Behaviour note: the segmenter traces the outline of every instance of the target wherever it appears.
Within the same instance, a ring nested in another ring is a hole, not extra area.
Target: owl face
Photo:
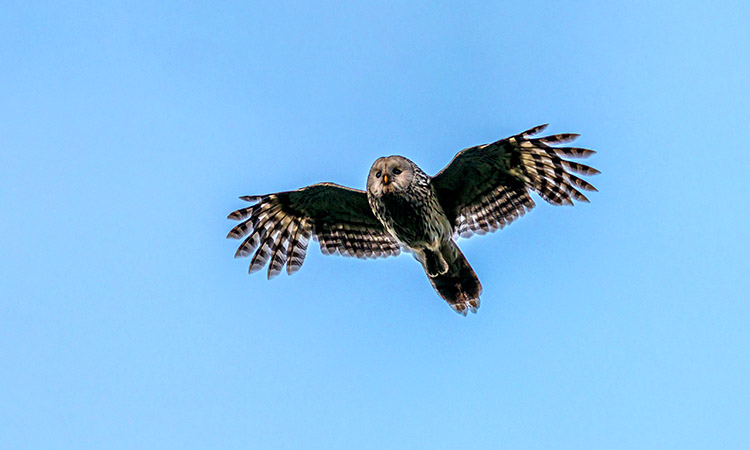
[[[367,188],[369,193],[377,197],[389,193],[397,193],[406,191],[412,182],[414,175],[414,166],[412,162],[405,158],[400,156],[389,156],[377,159],[373,164],[368,175]]]

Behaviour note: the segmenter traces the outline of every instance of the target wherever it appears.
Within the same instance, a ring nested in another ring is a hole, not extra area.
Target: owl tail
[[[430,276],[425,264],[425,269],[432,285],[439,295],[458,313],[466,315],[469,310],[475,314],[480,302],[479,299],[482,289],[480,281],[464,256],[453,240],[450,240],[441,247],[440,252],[447,266],[447,270],[441,274]]]

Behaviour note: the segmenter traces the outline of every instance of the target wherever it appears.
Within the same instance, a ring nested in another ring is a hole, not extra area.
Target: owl
[[[318,240],[322,253],[365,258],[396,256],[403,250],[412,254],[421,265],[435,291],[458,313],[477,312],[482,286],[476,274],[455,242],[457,238],[494,231],[509,224],[536,206],[529,193],[533,190],[549,203],[556,205],[573,205],[573,200],[589,202],[581,191],[596,191],[593,185],[573,174],[594,175],[600,172],[589,166],[562,158],[586,158],[596,152],[588,149],[556,146],[574,140],[578,134],[564,134],[536,137],[547,125],[542,125],[493,143],[468,148],[460,151],[442,171],[431,177],[410,160],[399,155],[378,158],[369,170],[365,192],[331,183],[318,183],[297,190],[264,195],[239,197],[254,204],[231,213],[227,218],[240,221],[228,234],[228,238],[243,239],[234,257],[252,256],[249,267],[250,274],[268,265],[268,279],[278,275],[284,267],[290,275],[302,267],[310,238]]]

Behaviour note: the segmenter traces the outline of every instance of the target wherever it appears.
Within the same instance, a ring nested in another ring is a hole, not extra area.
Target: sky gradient
[[[747,2],[407,2],[343,2],[316,6],[308,2],[135,2],[7,2],[0,7],[0,206],[0,437],[8,449],[311,449],[315,448],[536,449],[745,449],[750,447],[750,307],[748,291],[750,128],[750,8]],[[325,180],[363,189],[370,164],[380,155],[403,154],[434,175],[462,148],[497,140],[542,123],[550,123],[549,132],[580,132],[578,145],[599,151],[586,162],[601,170],[590,204],[554,208],[535,196],[537,208],[501,232],[458,241],[485,288],[479,314],[461,318],[434,293],[420,266],[408,255],[374,261],[324,256],[313,243],[300,272],[267,281],[263,273],[247,275],[248,259],[232,259],[238,242],[224,239],[232,224],[225,215],[243,205],[237,196],[289,190]]]

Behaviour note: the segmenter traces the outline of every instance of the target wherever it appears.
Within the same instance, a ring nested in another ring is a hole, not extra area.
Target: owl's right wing
[[[572,157],[585,158],[595,153],[591,150],[574,147],[554,147],[550,145],[571,142],[578,134],[562,134],[533,138],[532,136],[546,129],[546,124],[493,143],[464,149],[439,173],[431,179],[441,204],[456,233],[462,236],[469,236],[474,233],[482,234],[505,226],[535,206],[529,194],[532,189],[549,203],[557,205],[572,205],[574,200],[588,202],[586,196],[578,190],[597,191],[592,185],[573,174],[596,175],[599,171],[586,165],[566,160],[561,157]]]
[[[400,254],[400,244],[387,233],[372,212],[365,192],[329,183],[319,183],[296,190],[258,196],[245,196],[239,198],[256,204],[232,212],[227,218],[242,221],[229,232],[228,238],[240,239],[246,236],[234,257],[246,257],[255,251],[249,267],[250,273],[260,270],[269,259],[268,279],[278,275],[286,264],[287,273],[291,275],[300,268],[305,258],[308,242],[311,236],[319,241],[321,250],[325,254],[338,254],[366,259]]]

